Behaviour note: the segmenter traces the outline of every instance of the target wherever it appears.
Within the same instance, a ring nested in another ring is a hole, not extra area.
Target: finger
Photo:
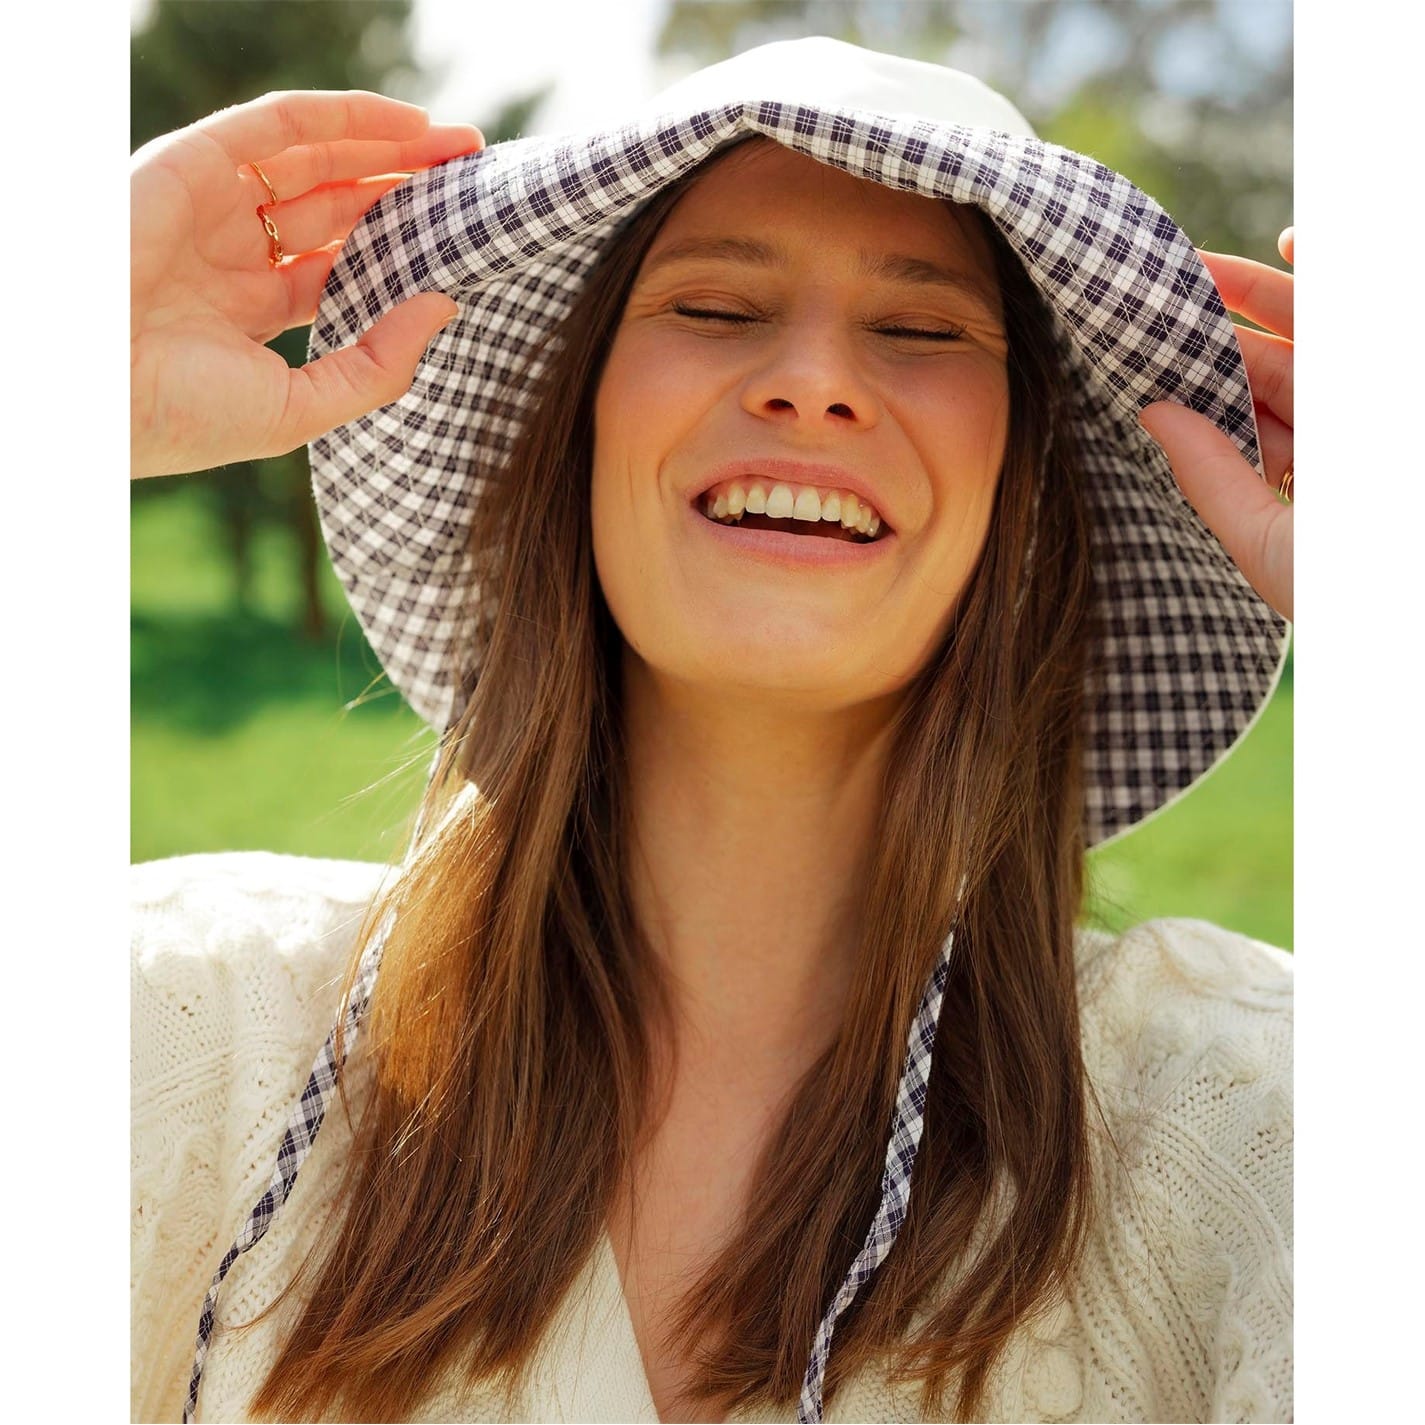
[[[1278,251],[1285,261],[1294,266],[1294,226],[1285,229],[1278,238]]]
[[[1289,338],[1293,336],[1293,279],[1291,274],[1233,254],[1220,254],[1199,250],[1199,254],[1214,279],[1225,307],[1278,334]]]
[[[226,313],[254,340],[266,343],[287,330],[312,323],[328,278],[343,245],[340,240],[285,259],[274,271],[281,281],[273,281],[271,275],[254,276],[250,287],[241,291],[239,311]]]
[[[1265,471],[1266,483],[1274,490],[1279,490],[1287,470],[1293,461],[1294,443],[1293,430],[1268,412],[1261,412],[1256,416],[1262,463]]]
[[[1238,324],[1236,334],[1242,351],[1254,404],[1271,412],[1288,426],[1294,426],[1294,343]]]
[[[278,230],[284,253],[294,255],[318,249],[347,238],[359,220],[382,195],[410,179],[408,174],[392,174],[318,188],[291,201],[265,207]],[[253,225],[266,253],[267,234],[260,223]]]
[[[1266,485],[1275,490],[1279,489],[1287,469],[1293,460],[1294,448],[1294,432],[1292,426],[1260,407],[1255,412],[1261,459]],[[1173,403],[1159,403],[1163,408]]]
[[[289,201],[321,185],[395,173],[409,173],[485,147],[482,132],[470,124],[433,125],[420,137],[402,142],[374,140],[349,141],[294,147],[262,164],[281,201]]]
[[[429,127],[429,114],[421,107],[365,90],[289,90],[272,92],[257,99],[218,111],[190,127],[219,144],[235,166],[256,160],[266,166],[266,160],[294,146],[357,139],[406,141],[420,137]]]
[[[1283,529],[1280,520],[1291,521],[1291,508],[1278,500],[1276,493],[1241,456],[1233,442],[1208,418],[1172,402],[1157,402],[1140,411],[1140,424],[1163,450],[1182,493],[1258,593],[1289,619],[1292,605],[1290,524]]]
[[[364,414],[395,401],[409,389],[420,361],[435,332],[459,311],[454,301],[438,293],[422,293],[391,309],[351,346],[335,351],[292,371],[288,402],[276,440],[283,451],[290,450]]]

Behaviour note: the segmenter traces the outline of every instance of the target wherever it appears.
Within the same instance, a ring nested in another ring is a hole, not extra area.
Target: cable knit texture
[[[992,1374],[983,1418],[998,1421],[1290,1421],[1292,1411],[1291,957],[1285,952],[1199,920],[1149,921],[1118,937],[1082,930],[1077,945],[1085,1059],[1118,1150],[1099,1129],[1092,1140],[1101,1193],[1097,1220],[1073,1295],[1047,1316],[1020,1329]],[[334,1018],[346,957],[385,867],[255,853],[182,857],[135,867],[133,988],[132,1407],[135,1420],[180,1420],[200,1306],[212,1273],[268,1179],[291,1107]],[[200,1420],[247,1421],[246,1406],[266,1372],[293,1303],[247,1332],[232,1329],[271,1302],[316,1237],[352,1134],[338,1099],[269,1234],[233,1266],[223,1288],[197,1412]],[[530,1421],[657,1421],[607,1236],[565,1298],[538,1353],[517,1418]],[[827,1421],[918,1421],[918,1393],[867,1371],[837,1394]],[[489,1421],[509,1418],[497,1394],[451,1378],[435,1383],[414,1420]],[[358,1047],[349,1066],[348,1089],[359,1102],[366,1070]]]

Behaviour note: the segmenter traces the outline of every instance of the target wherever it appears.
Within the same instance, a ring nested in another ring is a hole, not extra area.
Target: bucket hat
[[[1180,492],[1165,457],[1136,421],[1143,406],[1169,399],[1210,417],[1265,479],[1252,401],[1234,325],[1195,246],[1155,200],[1094,158],[1041,140],[1010,101],[963,72],[816,37],[763,45],[691,75],[634,111],[626,121],[587,133],[521,137],[422,171],[385,194],[354,227],[331,270],[309,337],[311,359],[350,345],[386,310],[418,292],[440,291],[459,303],[459,315],[433,338],[407,394],[309,445],[314,494],[332,561],[357,618],[394,686],[438,732],[453,724],[477,675],[467,620],[476,575],[467,540],[471,498],[509,456],[530,382],[606,243],[650,198],[730,143],[757,134],[863,180],[979,208],[998,227],[1045,301],[1070,379],[1070,411],[1093,521],[1092,572],[1099,621],[1085,737],[1085,842],[1100,847],[1178,799],[1226,757],[1272,696],[1285,662],[1290,627],[1259,596]],[[911,1027],[875,1218],[814,1338],[799,1404],[799,1420],[821,1420],[823,1379],[837,1319],[885,1258],[905,1218],[939,1014],[955,935],[949,933]],[[233,1260],[261,1237],[295,1182],[341,1068],[333,1029],[290,1122],[270,1184],[219,1267],[203,1307],[185,1419],[192,1419],[220,1284]],[[372,937],[344,1014],[343,1053],[354,1043],[375,980],[384,934]]]

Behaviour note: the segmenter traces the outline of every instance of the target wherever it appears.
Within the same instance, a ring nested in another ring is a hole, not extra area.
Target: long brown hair
[[[297,1279],[312,1288],[250,1408],[268,1418],[403,1419],[449,1368],[510,1390],[600,1236],[650,1105],[652,1027],[668,1007],[653,955],[629,905],[618,631],[597,585],[588,513],[594,391],[627,295],[654,234],[697,171],[658,193],[610,240],[530,385],[531,399],[503,470],[488,472],[473,509],[471,547],[481,572],[468,641],[481,669],[432,779],[410,861],[379,909],[396,911],[373,998],[365,1049],[373,1071],[338,1205]],[[923,1388],[926,1415],[939,1417],[954,1382],[956,1419],[972,1418],[1009,1334],[1071,1283],[1090,1217],[1091,1178],[1072,942],[1083,889],[1082,701],[1092,617],[1087,506],[1066,421],[1066,369],[1048,310],[995,225],[968,207],[993,246],[1008,330],[1011,426],[988,539],[944,642],[904,691],[885,774],[856,985],[837,1039],[798,1084],[755,1170],[744,1222],[682,1303],[671,1329],[701,1365],[692,1393],[730,1411],[795,1403],[817,1325],[876,1211],[888,1132],[910,1024],[965,885],[907,1220],[890,1255],[838,1325],[825,1396],[873,1361]]]

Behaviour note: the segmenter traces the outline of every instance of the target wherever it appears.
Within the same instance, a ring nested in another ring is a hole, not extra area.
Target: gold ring
[[[255,172],[267,190],[269,195],[270,203],[275,205],[280,201],[265,173],[256,162],[250,162],[248,166]]]
[[[1288,461],[1278,492],[1289,503],[1293,502],[1293,460]]]
[[[257,215],[262,222],[270,242],[269,265],[275,267],[282,261],[283,251],[276,225],[266,210],[267,204],[259,204],[256,210]],[[274,205],[280,201],[262,168],[255,162],[249,162],[248,166],[256,173],[269,195],[270,203]]]

